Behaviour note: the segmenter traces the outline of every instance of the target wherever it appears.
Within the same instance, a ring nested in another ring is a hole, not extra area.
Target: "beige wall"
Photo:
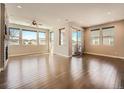
[[[54,41],[54,54],[57,54],[62,55],[68,57],[72,56],[72,31],[73,31],[71,27],[77,28],[78,29],[82,31],[83,34],[83,29],[77,25],[73,23],[64,23],[66,24],[57,25],[59,26],[55,28],[54,31],[54,37],[55,35],[54,39],[55,43]],[[59,42],[59,30],[58,29],[62,28],[65,27],[64,40],[64,45],[61,45],[60,47]]]
[[[30,27],[21,25],[14,24],[10,24],[9,27],[13,27],[26,29],[31,30],[41,31],[45,31],[46,33],[46,43],[47,41],[46,45],[13,45],[9,46],[9,56],[16,56],[29,54],[40,53],[47,53],[49,50],[49,42],[48,44],[49,40],[49,31],[46,29],[42,29]]]
[[[18,46],[14,45],[16,46],[9,46],[9,56],[15,56],[24,55],[38,53],[47,53],[48,51],[48,47],[46,46],[34,46],[36,45],[28,46],[29,45],[26,46],[22,45]]]
[[[60,55],[67,56],[68,58],[69,54],[69,34],[68,25],[66,24],[62,24],[64,25],[60,25],[55,28],[54,29],[54,49],[53,50],[54,54],[59,54]],[[65,27],[64,40],[64,44],[63,45],[59,45],[59,29],[62,28]]]
[[[123,21],[119,21],[111,23],[104,24],[100,25],[87,28],[84,33],[85,34],[84,39],[85,37],[85,52],[92,53],[107,55],[120,57],[124,58],[124,19]],[[91,45],[90,42],[90,29],[101,27],[107,27],[109,26],[115,26],[115,37],[114,46],[99,45],[98,46],[96,45]]]

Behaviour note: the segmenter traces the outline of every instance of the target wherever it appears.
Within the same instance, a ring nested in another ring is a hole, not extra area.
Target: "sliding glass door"
[[[82,35],[81,31],[73,31],[72,34],[72,55],[80,55],[82,52],[82,41],[81,43],[82,39],[81,41],[81,35]]]

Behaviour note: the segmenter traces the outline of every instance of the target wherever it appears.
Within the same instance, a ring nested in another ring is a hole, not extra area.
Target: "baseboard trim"
[[[70,56],[64,55],[60,53],[53,53],[53,54],[65,57],[72,57]]]
[[[22,54],[10,55],[8,56],[11,57],[22,56],[26,55],[39,54],[44,54],[49,52],[47,51],[42,53],[37,52],[31,53],[26,53]]]
[[[124,59],[124,57],[116,56],[111,55],[107,55],[95,53],[88,52],[84,52],[84,54],[88,54],[101,56],[109,57],[113,58]]]

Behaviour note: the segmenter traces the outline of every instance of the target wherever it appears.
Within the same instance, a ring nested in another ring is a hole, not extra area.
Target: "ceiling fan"
[[[39,23],[35,20],[33,20],[31,24],[34,26],[41,26],[43,25]]]

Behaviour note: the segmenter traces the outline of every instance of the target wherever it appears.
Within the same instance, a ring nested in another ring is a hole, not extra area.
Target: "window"
[[[102,28],[103,41],[103,45],[114,45],[114,27],[110,27],[106,28]]]
[[[59,45],[63,45],[64,43],[64,38],[65,28],[61,28],[63,29],[59,29]]]
[[[9,44],[12,45],[19,45],[19,37],[20,29],[16,28],[9,28],[10,34],[10,40]]]
[[[95,30],[91,30],[91,44],[94,45],[99,45],[100,43],[100,29],[93,29]]]
[[[37,45],[37,32],[28,30],[24,30],[23,28],[22,33],[22,43],[25,45]]]
[[[46,33],[44,32],[39,32],[39,45],[45,45],[46,43]]]

